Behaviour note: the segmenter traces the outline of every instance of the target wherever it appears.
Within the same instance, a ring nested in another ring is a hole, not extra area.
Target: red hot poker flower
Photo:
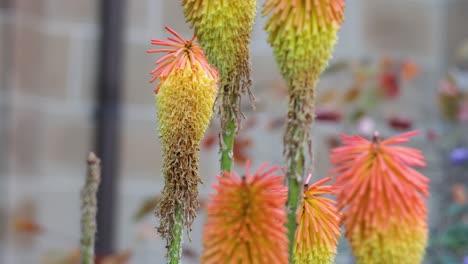
[[[428,178],[412,168],[413,166],[422,167],[426,165],[422,154],[419,150],[397,145],[408,142],[410,137],[416,135],[419,131],[411,131],[382,141],[375,132],[372,142],[358,136],[342,136],[344,146],[332,150],[331,160],[337,167],[330,173],[338,173],[335,184],[337,191],[337,200],[339,208],[343,211],[343,221],[345,225],[346,235],[350,240],[352,249],[358,263],[421,263],[427,239],[427,211],[424,197],[429,195]]]
[[[334,187],[323,185],[333,179],[329,177],[321,180],[307,187],[304,193],[304,198],[298,214],[298,227],[296,231],[296,237],[294,249],[294,262],[298,264],[306,264],[310,263],[325,264],[329,264],[334,263],[338,243],[337,238],[341,237],[339,224],[341,216],[337,209],[333,200],[322,196],[333,194]]]
[[[222,177],[217,175],[218,183],[214,187],[218,192],[211,196],[212,200],[208,206],[208,219],[205,227],[203,239],[204,251],[202,257],[202,263],[267,263],[287,264],[288,260],[287,247],[288,243],[285,224],[286,220],[285,206],[286,200],[286,188],[283,184],[283,176],[274,172],[278,170],[277,165],[265,171],[267,164],[262,165],[254,174],[250,173],[250,162],[246,163],[245,176],[241,177],[234,172],[224,172]]]
[[[162,57],[155,63],[157,65],[150,73],[154,75],[150,81],[152,83],[156,80],[163,81],[169,74],[178,69],[185,69],[189,68],[194,69],[201,66],[201,70],[205,71],[209,78],[217,80],[218,77],[217,70],[209,64],[202,50],[197,43],[194,42],[195,38],[195,34],[190,40],[186,40],[168,26],[164,28],[176,37],[175,38],[169,37],[167,41],[154,39],[150,41],[152,45],[169,47],[166,49],[163,48],[159,49],[151,49],[146,52],[149,53],[168,53]],[[159,89],[159,83],[155,89],[155,93],[157,93]]]

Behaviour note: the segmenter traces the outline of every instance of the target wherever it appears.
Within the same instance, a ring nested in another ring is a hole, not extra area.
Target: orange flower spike
[[[283,177],[275,172],[279,168],[275,166],[265,171],[267,164],[262,165],[255,173],[250,174],[250,160],[246,166],[245,174],[242,178],[234,172],[224,172],[222,177],[217,175],[218,183],[213,188],[218,192],[211,196],[211,201],[208,207],[208,218],[205,228],[203,238],[204,251],[202,255],[202,263],[273,263],[284,264],[288,263],[287,244],[285,203],[286,199],[286,189],[283,185]]]
[[[337,167],[330,173],[337,173],[337,179],[335,183],[338,206],[343,212],[343,220],[346,230],[346,235],[350,241],[357,263],[369,264],[376,263],[420,263],[423,259],[427,238],[427,211],[425,198],[429,195],[429,180],[423,175],[411,167],[422,167],[426,166],[421,150],[395,145],[409,142],[410,137],[417,135],[418,131],[412,131],[384,140],[379,139],[378,133],[374,134],[372,142],[358,136],[342,136],[344,146],[332,150],[331,160]]]
[[[298,214],[298,227],[296,231],[296,237],[294,251],[294,263],[301,264],[315,263],[318,264],[329,264],[334,263],[338,243],[337,238],[341,237],[339,224],[341,216],[335,205],[334,201],[321,195],[332,194],[334,189],[332,186],[325,186],[323,185],[333,179],[328,177],[321,180],[307,187],[304,193],[304,197],[303,202]]]

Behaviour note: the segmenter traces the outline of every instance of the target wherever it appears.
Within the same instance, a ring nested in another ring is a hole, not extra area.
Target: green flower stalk
[[[221,91],[219,95],[220,106],[219,111],[221,118],[221,170],[230,172],[232,166],[234,137],[238,130],[241,116],[240,105],[241,93],[248,92],[252,100],[251,90],[251,74],[249,52],[250,37],[256,12],[256,0],[182,0],[186,19],[194,28],[200,43],[206,53],[209,63],[215,66],[219,71]]]
[[[168,53],[156,62],[158,66],[150,73],[154,75],[151,81],[160,80],[155,90],[159,133],[163,150],[163,172],[165,183],[162,196],[155,211],[160,220],[158,231],[167,242],[169,257],[169,263],[179,263],[181,253],[182,233],[184,226],[190,230],[191,225],[196,215],[196,210],[199,206],[198,193],[198,185],[201,181],[198,170],[199,158],[199,145],[209,124],[217,91],[216,85],[217,79],[217,71],[209,65],[201,49],[194,41],[195,37],[190,40],[185,40],[170,28],[165,28],[177,38],[167,38],[171,41],[152,40],[152,45],[164,46],[164,49],[148,50],[148,53]]]
[[[91,152],[88,157],[87,160],[88,165],[86,181],[81,193],[82,205],[81,228],[81,241],[80,264],[93,264],[95,259],[94,250],[96,228],[97,200],[97,193],[101,179],[101,173],[100,160],[95,154]]]
[[[296,216],[302,193],[302,185],[304,173],[306,169],[304,149],[307,145],[311,156],[311,147],[310,128],[314,119],[314,105],[315,87],[320,75],[327,65],[330,58],[337,39],[337,33],[343,20],[344,0],[266,0],[263,10],[263,15],[269,16],[265,29],[269,34],[268,40],[272,47],[281,72],[288,85],[289,99],[288,115],[284,137],[284,155],[287,169],[288,187],[288,200],[287,204],[289,237],[290,243],[289,250],[292,257],[294,236],[297,225]]]

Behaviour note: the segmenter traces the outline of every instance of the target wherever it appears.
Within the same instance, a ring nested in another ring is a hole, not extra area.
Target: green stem
[[[99,186],[101,177],[100,172],[100,161],[93,152],[88,155],[88,170],[85,184],[81,194],[82,204],[81,229],[81,264],[93,264],[95,259],[94,254],[94,248],[96,228],[97,200],[96,196]]]
[[[172,232],[173,232],[173,236],[169,246],[169,258],[168,263],[171,264],[179,264],[180,262],[182,251],[182,242],[184,225],[183,216],[183,212],[182,210],[179,206],[176,210],[175,217],[175,223]]]
[[[308,147],[311,153],[311,145],[309,130],[314,118],[314,89],[295,87],[290,94],[288,114],[284,139],[284,150],[285,162],[287,169],[288,197],[287,204],[287,222],[286,226],[288,230],[289,248],[289,253],[290,263],[293,263],[294,246],[295,242],[295,236],[297,225],[297,212],[301,202],[303,193],[303,179],[305,167],[305,152]],[[311,159],[313,154],[309,153]]]
[[[288,189],[287,212],[287,222],[286,226],[288,230],[289,250],[289,263],[293,263],[293,256],[295,240],[295,235],[297,227],[297,212],[303,191],[303,186],[302,179],[304,165],[304,161],[303,157],[302,148],[296,150],[299,152],[296,158],[290,161],[290,166],[289,166],[287,175],[288,179]]]
[[[236,128],[236,121],[232,114],[231,112],[227,121],[226,129],[222,131],[222,135],[221,156],[221,170],[224,171],[230,172],[231,170],[232,165],[233,161],[233,154],[234,140]]]

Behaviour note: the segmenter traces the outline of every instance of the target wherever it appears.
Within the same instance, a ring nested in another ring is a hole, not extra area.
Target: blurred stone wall
[[[8,151],[0,158],[8,160],[7,183],[9,193],[7,209],[9,215],[27,216],[31,214],[48,231],[31,241],[11,234],[8,246],[7,263],[37,263],[39,258],[50,249],[70,250],[77,246],[79,235],[79,190],[83,183],[86,153],[91,150],[93,127],[92,118],[96,71],[96,48],[98,37],[98,0],[13,0],[14,11],[0,5],[0,60],[9,56],[8,64],[0,63],[1,77],[0,103],[9,108],[7,122],[0,125],[8,129]],[[162,26],[168,25],[188,39],[193,33],[184,22],[180,1],[172,0],[127,0],[126,35],[124,48],[125,62],[123,81],[124,95],[120,173],[118,225],[118,248],[134,250],[134,263],[145,263],[155,259],[150,256],[163,256],[163,243],[159,240],[137,243],[135,238],[139,227],[131,222],[131,216],[144,199],[158,193],[162,188],[160,147],[156,131],[153,86],[147,82],[156,57],[146,54],[151,38],[167,38]],[[400,104],[389,108],[412,113],[421,125],[436,121],[433,106],[427,104],[437,87],[437,79],[454,59],[453,52],[458,42],[468,37],[468,32],[463,25],[468,25],[468,5],[466,0],[355,0],[347,2],[346,19],[333,60],[367,57],[376,58],[386,54],[414,59],[422,65],[424,73],[420,83],[406,95]],[[249,153],[254,162],[254,167],[267,160],[273,163],[281,163],[281,130],[265,134],[264,129],[269,119],[287,111],[284,98],[271,96],[273,88],[281,85],[281,78],[262,28],[265,20],[259,17],[255,26],[252,43],[252,60],[254,87],[258,108],[256,113],[247,113],[258,120],[258,126],[246,132],[253,138],[254,145]],[[213,177],[218,171],[216,149],[202,153],[200,169],[206,184],[202,188],[202,196],[207,197]],[[318,153],[326,149],[322,135],[335,131],[331,127],[316,125],[315,140]],[[316,155],[317,174],[324,176],[329,166],[326,154]],[[192,245],[199,251],[203,217],[195,222]],[[155,221],[151,215],[145,223],[153,226]],[[3,39],[9,31],[11,39]],[[216,122],[211,132],[216,131]]]

